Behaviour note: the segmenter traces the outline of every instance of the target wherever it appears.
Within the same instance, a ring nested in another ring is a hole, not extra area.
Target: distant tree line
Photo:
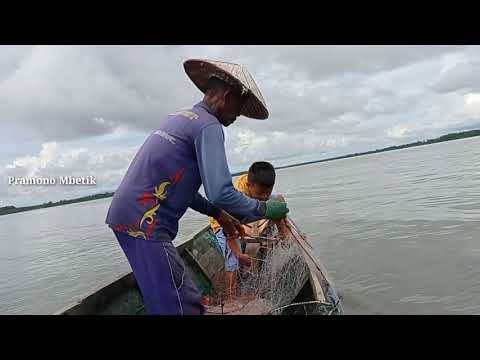
[[[304,165],[347,158],[394,150],[442,142],[477,136],[480,136],[480,130],[471,130],[463,132],[452,133],[433,139],[389,147],[366,152],[350,154],[331,158],[300,163],[278,167],[275,169],[281,169]],[[104,198],[112,197],[114,193],[112,192],[108,192],[106,193],[93,195],[70,200],[62,200],[58,202],[50,202],[39,205],[24,207],[20,207],[10,206],[0,207],[0,215],[4,215],[19,212],[64,205],[81,202],[94,200]],[[244,171],[231,174],[235,176],[244,174],[248,171]]]
[[[26,211],[38,209],[65,205],[75,203],[94,200],[105,198],[112,197],[114,193],[112,192],[107,192],[107,193],[92,195],[78,198],[69,200],[63,200],[56,202],[51,202],[45,203],[38,205],[24,207],[20,207],[10,206],[0,207],[0,215],[4,215],[14,213]]]
[[[472,137],[480,135],[480,130],[470,130],[465,132],[452,133],[433,139],[415,142],[402,145],[392,146],[385,148],[364,152],[351,154],[330,158],[325,159],[306,162],[278,167],[275,169],[281,169],[288,168],[296,166],[306,165],[315,163],[335,160],[365,155],[382,152],[402,149],[412,147],[425,145],[442,142]],[[234,175],[239,175],[247,172],[242,172]]]

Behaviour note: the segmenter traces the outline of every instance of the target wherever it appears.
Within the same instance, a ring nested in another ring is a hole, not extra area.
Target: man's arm
[[[194,198],[194,199],[190,205],[190,208],[202,214],[206,215],[210,217],[217,218],[220,214],[221,209],[213,204],[202,196],[200,193],[197,193]]]
[[[190,208],[203,214],[212,217],[216,219],[223,228],[227,238],[235,238],[238,236],[242,237],[246,235],[242,225],[239,220],[229,214],[220,208],[214,205],[206,199],[199,193],[197,193],[194,198],[194,199],[190,205]]]
[[[239,218],[242,222],[246,223],[258,220],[265,217],[265,203],[248,197],[234,188],[232,182],[232,178],[228,166],[225,152],[223,131],[220,124],[212,124],[204,128],[195,140],[195,146],[200,174],[207,198],[216,206]]]

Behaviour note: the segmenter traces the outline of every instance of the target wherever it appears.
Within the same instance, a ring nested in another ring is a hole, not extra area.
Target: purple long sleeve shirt
[[[114,196],[105,221],[116,231],[123,232],[135,237],[152,240],[168,241],[174,239],[178,231],[178,221],[189,207],[211,217],[219,207],[245,222],[253,221],[264,217],[265,205],[257,200],[249,198],[235,189],[233,185],[225,154],[223,127],[206,103],[200,102],[191,109],[177,112],[169,115],[161,123],[159,128],[149,136],[136,155]],[[201,196],[198,191],[202,183],[208,200]]]

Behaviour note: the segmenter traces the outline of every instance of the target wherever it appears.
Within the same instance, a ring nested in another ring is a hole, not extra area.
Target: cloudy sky
[[[232,172],[246,169],[252,161],[265,160],[281,165],[370,150],[439,136],[453,131],[480,128],[480,46],[0,46],[0,181],[0,206],[10,205],[21,206],[65,199],[96,193],[115,190],[135,153],[149,133],[154,130],[163,116],[181,108],[188,107],[201,100],[201,94],[184,73],[182,63],[189,58],[209,58],[240,63],[247,66],[262,91],[270,112],[270,118],[264,122],[242,117],[226,131],[226,148]],[[33,186],[8,186],[8,176],[37,176],[56,177],[65,175],[82,176],[92,175],[97,177],[97,187]]]

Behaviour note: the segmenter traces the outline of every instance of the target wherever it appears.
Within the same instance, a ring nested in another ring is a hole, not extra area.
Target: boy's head
[[[264,201],[268,200],[271,195],[275,181],[275,172],[274,168],[270,163],[266,162],[255,162],[250,166],[248,173],[248,187],[251,197],[259,200]]]

